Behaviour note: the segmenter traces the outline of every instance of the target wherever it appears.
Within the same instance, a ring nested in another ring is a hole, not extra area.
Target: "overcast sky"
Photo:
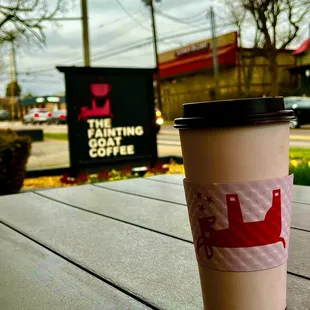
[[[106,57],[121,49],[125,49],[144,42],[152,36],[149,10],[143,5],[141,0],[88,0],[90,40],[92,62],[92,66],[99,66],[154,67],[154,57],[152,44],[123,53]],[[65,66],[76,65],[83,65],[81,21],[66,21],[55,24],[45,23],[45,31],[47,39],[47,45],[43,49],[35,46],[29,46],[18,49],[17,58],[17,68],[20,73],[19,79],[23,94],[30,92],[36,95],[53,95],[64,91],[63,75],[57,72],[54,66],[61,65]],[[158,35],[159,39],[169,35],[198,30],[210,26],[210,21],[206,18],[206,14],[213,5],[216,11],[217,35],[234,30],[234,26],[222,27],[227,20],[225,11],[216,4],[217,0],[163,0],[156,6],[158,10],[175,17],[181,21],[174,21],[160,15],[156,16]],[[164,51],[193,42],[210,37],[211,32],[207,30],[188,36],[184,36],[159,43],[159,50]],[[80,0],[75,0],[75,4],[66,15],[66,17],[80,17]],[[0,81],[0,96],[4,96],[4,89],[9,80],[8,69],[6,75],[2,75]],[[52,9],[55,0],[48,0],[49,5]],[[9,60],[5,59],[5,63],[9,64]],[[34,71],[38,72],[27,74]]]

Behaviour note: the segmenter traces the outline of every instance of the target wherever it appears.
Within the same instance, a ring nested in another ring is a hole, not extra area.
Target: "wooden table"
[[[66,188],[44,190],[0,197],[0,309],[32,310],[69,309],[166,309],[187,310],[203,309],[197,269],[182,184],[182,175],[165,175],[147,179],[136,179]],[[301,310],[310,309],[310,187],[294,187],[290,253],[288,272],[288,310]]]

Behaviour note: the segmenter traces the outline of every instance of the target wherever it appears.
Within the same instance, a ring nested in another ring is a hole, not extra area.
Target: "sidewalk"
[[[31,155],[28,161],[27,169],[42,168],[57,166],[69,166],[69,157],[68,142],[59,140],[46,140],[42,142],[33,142],[32,144]]]
[[[28,161],[27,169],[41,168],[56,167],[64,167],[69,166],[69,150],[67,141],[46,139],[42,142],[33,142],[32,145],[31,155]],[[181,150],[180,146],[166,145],[158,145],[158,156],[167,156],[174,155],[181,156]]]

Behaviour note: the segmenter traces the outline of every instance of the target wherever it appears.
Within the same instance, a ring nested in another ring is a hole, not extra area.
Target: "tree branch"
[[[41,0],[35,0],[31,7],[24,7],[23,4],[25,4],[29,1],[22,0],[18,0],[17,4],[14,6],[10,6],[0,5],[0,8],[3,9],[10,11],[28,12],[33,12],[38,5],[40,1]]]
[[[48,9],[46,5],[48,2],[44,0],[19,0],[14,2],[15,4],[6,5],[0,4],[0,13],[2,13],[4,17],[0,22],[0,41],[7,40],[8,36],[7,35],[8,29],[13,27],[22,35],[26,37],[29,35],[34,37],[38,42],[45,44],[45,37],[43,29],[43,22],[51,20],[59,12],[63,11],[64,5],[66,4],[65,0],[58,0],[54,8],[51,12],[48,12]],[[4,25],[8,25],[8,27],[4,28]],[[31,18],[31,14],[34,18]]]
[[[283,49],[287,47],[296,37],[300,28],[299,24],[309,12],[309,7],[304,10],[304,11],[295,22],[293,19],[294,9],[292,2],[290,0],[286,0],[287,7],[288,11],[288,20],[290,25],[289,28],[289,32],[286,41],[282,43],[280,49]],[[292,33],[291,27],[291,25],[294,29]]]
[[[0,28],[6,23],[11,20],[13,20],[11,19],[15,16],[11,15],[6,15],[4,19],[0,22]]]

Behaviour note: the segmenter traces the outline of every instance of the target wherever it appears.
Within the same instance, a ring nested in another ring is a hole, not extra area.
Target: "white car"
[[[42,124],[46,122],[47,122],[48,118],[50,115],[50,114],[46,108],[33,108],[35,109],[31,109],[23,118],[23,123],[26,124],[30,123],[35,124]]]

